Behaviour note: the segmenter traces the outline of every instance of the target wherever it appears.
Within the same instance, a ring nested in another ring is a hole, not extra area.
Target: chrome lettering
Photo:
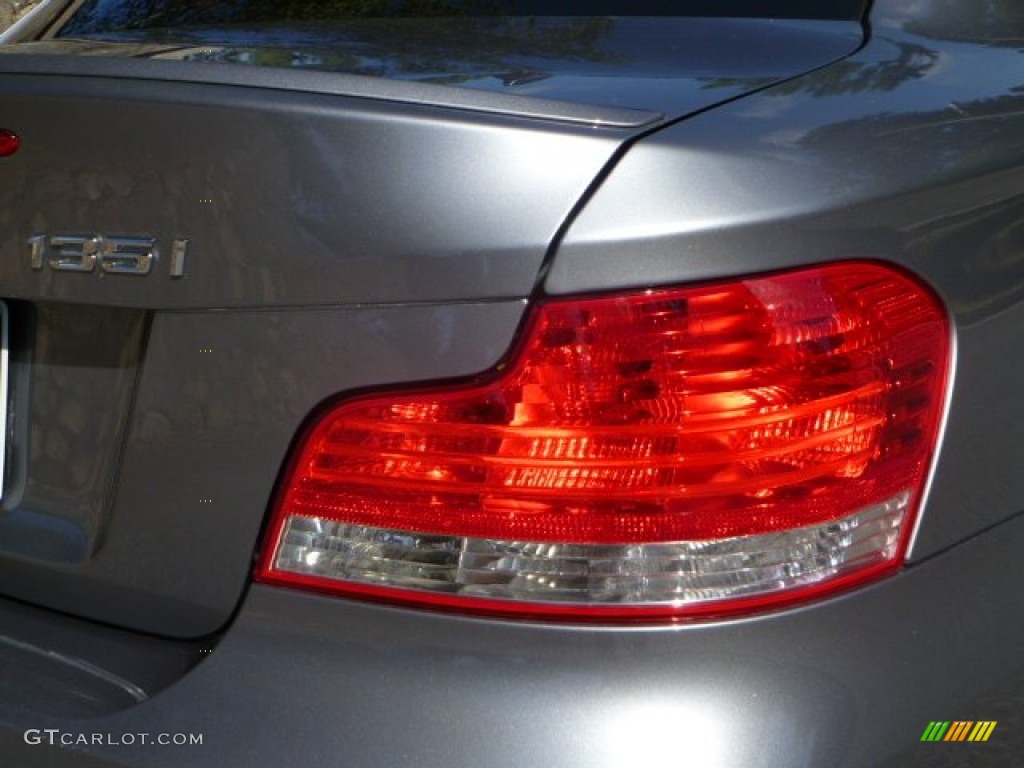
[[[92,272],[95,268],[98,254],[101,248],[101,238],[94,236],[63,235],[51,237],[49,241],[49,264],[52,269],[61,271],[82,272]]]
[[[161,249],[156,238],[150,237],[62,234],[54,235],[34,234],[26,240],[30,250],[29,265],[33,271],[42,271],[47,264],[53,270],[63,272],[95,272],[98,264],[100,275],[122,275],[145,276],[153,272],[160,259]],[[180,237],[173,240],[167,274],[173,278],[183,278],[186,273],[186,258],[190,240]]]
[[[48,237],[45,235],[33,235],[28,240],[31,250],[30,261],[30,265],[33,270],[42,270],[47,253]]]
[[[150,272],[158,254],[156,240],[152,238],[112,237],[100,237],[101,247],[99,258],[100,267],[107,274],[121,274],[143,276]]]
[[[186,258],[189,241],[184,238],[178,238],[174,240],[171,252],[169,273],[172,278],[183,278],[186,273]]]

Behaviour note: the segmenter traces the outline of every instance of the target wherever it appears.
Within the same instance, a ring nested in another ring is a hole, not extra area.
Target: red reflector
[[[0,157],[8,156],[16,152],[20,145],[20,140],[17,135],[10,131],[6,130],[0,129]]]
[[[756,608],[864,578],[900,564],[935,447],[945,396],[949,332],[944,310],[932,294],[901,272],[873,263],[847,263],[756,278],[606,297],[551,300],[534,307],[517,348],[505,365],[482,381],[354,399],[325,414],[302,442],[275,511],[258,577],[266,581],[474,610],[547,616],[673,616]]]

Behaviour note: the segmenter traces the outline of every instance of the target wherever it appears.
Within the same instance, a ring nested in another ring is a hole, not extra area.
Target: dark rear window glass
[[[858,19],[867,0],[290,0],[85,0],[57,33],[58,37],[100,36],[121,31],[210,25],[322,21],[368,18],[523,16],[707,16],[731,17],[742,16],[820,19]]]

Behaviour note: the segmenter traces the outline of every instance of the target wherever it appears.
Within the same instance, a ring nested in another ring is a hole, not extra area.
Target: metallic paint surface
[[[289,20],[274,24],[192,24],[185,28],[129,29],[55,38],[3,46],[0,66],[60,67],[58,57],[74,57],[87,73],[103,63],[94,59],[133,59],[121,65],[122,76],[174,74],[181,79],[239,76],[255,84],[267,76],[288,77],[296,84],[329,81],[331,89],[415,99],[431,95],[443,103],[456,99],[465,105],[518,107],[577,122],[588,116],[602,124],[642,125],[662,115],[683,115],[844,57],[862,44],[862,26],[855,21],[781,19],[600,16],[509,19],[424,16],[413,18],[324,19],[317,23]],[[332,79],[308,77],[318,72],[331,72]]]
[[[483,175],[450,169],[456,145],[429,128],[441,113],[361,112],[356,102],[319,101],[297,117],[295,95],[278,95],[280,114],[254,101],[244,113],[258,146],[269,147],[276,128],[298,131],[303,144],[267,172],[314,171],[318,137],[361,137],[378,163],[392,154],[398,124],[423,140],[398,147],[437,149],[407,192],[431,192],[431,169],[472,209],[420,202],[411,212],[380,209],[402,184],[356,157],[367,186],[342,213],[353,238],[383,260],[360,262],[357,247],[341,270],[331,247],[306,238],[298,250],[254,246],[287,244],[300,217],[243,235],[213,216],[200,230],[220,237],[194,294],[167,285],[127,299],[101,280],[83,294],[94,304],[193,308],[324,301],[351,306],[305,310],[157,312],[128,433],[122,480],[106,542],[93,561],[70,581],[41,566],[0,559],[0,583],[31,600],[173,635],[224,629],[205,652],[182,646],[196,666],[154,680],[147,702],[83,720],[65,716],[61,696],[101,692],[53,666],[38,674],[59,689],[51,700],[18,676],[12,697],[0,697],[0,757],[17,766],[323,765],[596,768],[644,764],[777,767],[1018,766],[1024,746],[1024,620],[1019,589],[1024,580],[1024,473],[1020,472],[1020,426],[1024,421],[1024,100],[1024,12],[1018,4],[938,0],[876,0],[869,45],[850,59],[655,132],[631,147],[576,219],[543,274],[551,294],[706,279],[847,257],[890,259],[925,277],[948,302],[956,322],[957,379],[938,466],[910,565],[894,577],[830,600],[748,619],[671,627],[603,628],[492,621],[390,608],[259,586],[249,588],[232,618],[274,477],[297,422],[331,391],[417,377],[471,373],[500,358],[522,313],[522,302],[471,303],[470,298],[525,297],[561,218],[625,135],[599,132],[571,163],[573,180],[526,204],[529,173],[509,187],[492,186],[518,156],[518,141],[556,153],[564,145],[531,122],[489,117],[460,122],[456,133],[482,151]],[[116,670],[136,683],[173,663],[138,650],[169,641],[89,623],[89,638],[71,643],[80,623],[34,608],[38,637],[87,657],[109,632],[129,660]],[[77,733],[201,732],[203,747],[100,746],[69,750],[25,744],[24,729],[49,727]],[[147,229],[139,211],[84,205],[94,184],[86,160],[76,160],[77,198],[48,177],[57,213]],[[213,102],[234,92],[179,90],[184,147],[198,148],[200,116],[245,146],[246,135]],[[5,213],[17,201],[0,185],[0,285],[29,300],[62,288],[20,281],[6,260],[29,258]],[[986,744],[920,744],[921,731],[934,718],[998,719],[1000,725]],[[67,95],[81,115],[114,85],[64,82],[41,97],[29,92],[46,80],[28,79],[17,98],[34,109]],[[257,184],[253,156],[236,147],[202,156],[203,164]],[[304,199],[297,175],[289,193],[239,186],[252,221],[281,209],[253,203]],[[158,109],[126,108],[123,115],[146,116],[172,158],[176,151]],[[171,196],[170,225],[205,220]],[[305,215],[330,244],[338,234],[328,213]],[[392,249],[376,251],[362,224],[375,223]],[[521,259],[503,263],[496,251],[509,235]],[[2,613],[0,623],[19,638],[33,633]],[[284,251],[304,268],[296,278],[280,266]],[[213,487],[224,514],[200,505]],[[462,303],[412,306],[418,295]],[[355,306],[363,295],[398,307]],[[143,88],[126,95],[125,106],[148,99]],[[339,184],[347,175],[337,164],[324,172]],[[145,158],[121,133],[128,157]],[[461,245],[446,268],[442,248]],[[411,238],[416,255],[394,246]],[[327,274],[351,280],[327,287]],[[566,147],[578,137],[562,127]]]
[[[166,309],[371,304],[521,297],[530,294],[547,247],[570,210],[628,132],[549,126],[528,120],[470,115],[427,107],[403,107],[357,99],[209,85],[153,83],[96,78],[0,75],[0,91],[6,122],[23,134],[23,150],[0,165],[0,291],[13,298]],[[158,264],[148,278],[134,281],[29,271],[29,235],[66,232],[153,236],[167,248],[174,238],[189,238],[189,277],[183,281],[160,279],[168,267]]]
[[[1012,425],[1024,424],[1024,358],[1010,351],[1024,348],[1024,52],[1007,41],[1024,32],[1024,12],[1007,5],[992,19],[956,16],[958,39],[946,39],[958,3],[886,0],[874,4],[872,40],[846,61],[668,127],[631,147],[570,226],[548,269],[544,290],[560,294],[703,280],[845,258],[875,258],[904,265],[932,285],[952,310],[958,354],[955,384],[938,465],[910,559],[924,558],[1021,511],[1024,480]]]

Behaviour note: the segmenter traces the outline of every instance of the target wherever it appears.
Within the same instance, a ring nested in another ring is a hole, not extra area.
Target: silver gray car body
[[[867,14],[827,19],[693,18],[693,38],[715,41],[674,63],[675,89],[644,89],[664,73],[611,65],[598,95],[580,93],[571,70],[497,76],[470,54],[462,87],[403,73],[252,65],[231,45],[211,60],[201,37],[186,46],[151,40],[62,40],[48,33],[59,3],[26,20],[0,47],[0,127],[17,131],[24,145],[0,164],[0,293],[10,310],[13,420],[0,528],[0,763],[14,765],[335,765],[610,766],[652,764],[775,766],[1011,765],[1024,744],[1023,559],[1024,202],[1024,13],[1006,2],[877,0]],[[667,627],[549,625],[423,612],[251,584],[251,564],[281,468],[302,425],[340,395],[386,385],[466,376],[490,369],[512,344],[527,305],[538,297],[682,283],[865,256],[900,264],[930,284],[950,308],[956,348],[953,391],[938,461],[905,568],[894,577],[826,600],[751,618]],[[32,268],[30,236],[151,237],[161,253],[145,276]],[[77,734],[203,733],[203,745],[29,743],[26,728]],[[920,744],[921,731],[935,719],[999,721],[986,744]],[[174,241],[185,241],[183,277],[170,267]]]

